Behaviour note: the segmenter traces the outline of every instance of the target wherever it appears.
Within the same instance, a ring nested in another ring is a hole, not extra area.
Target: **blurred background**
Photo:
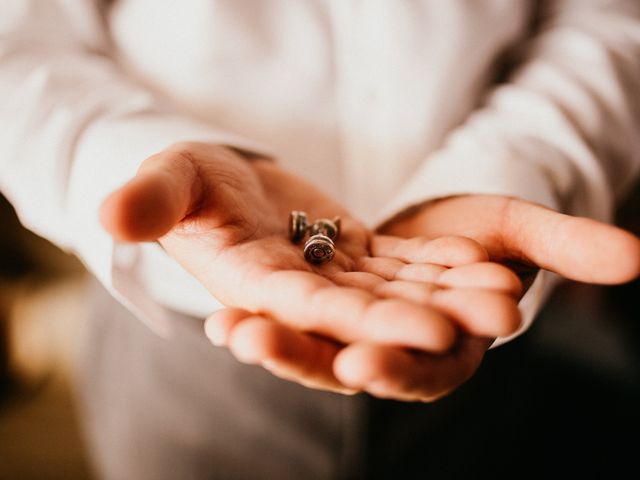
[[[406,415],[433,417],[433,432],[416,432],[416,452],[395,452],[391,441],[370,432],[367,455],[372,459],[366,478],[413,478],[416,472],[402,472],[402,459],[415,454],[440,460],[427,462],[421,478],[430,473],[451,478],[485,476],[477,469],[491,467],[490,475],[518,471],[526,478],[562,471],[610,478],[615,471],[637,472],[636,445],[626,442],[640,431],[640,282],[617,287],[602,287],[565,283],[558,288],[529,333],[510,344],[490,352],[478,374],[455,394],[433,405],[407,404]],[[87,274],[77,261],[21,227],[8,203],[0,198],[0,421],[0,479],[92,479],[73,400],[73,382],[87,311],[84,292]],[[640,188],[618,212],[618,223],[640,235]]]

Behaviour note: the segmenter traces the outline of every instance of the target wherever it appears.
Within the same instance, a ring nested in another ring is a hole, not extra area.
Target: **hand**
[[[435,238],[445,235],[465,235],[479,242],[487,250],[491,261],[509,265],[528,285],[541,267],[577,281],[606,284],[623,283],[640,276],[640,241],[635,236],[618,228],[589,219],[567,216],[534,204],[512,198],[491,196],[460,196],[432,202],[391,221],[379,230],[387,234],[410,238],[416,236]],[[458,349],[450,355],[435,357],[419,353],[402,352],[378,345],[350,346],[341,352],[339,367],[346,371],[357,371],[357,366],[375,364],[379,367],[368,372],[369,386],[363,386],[360,379],[368,377],[363,374],[353,374],[348,378],[339,375],[345,385],[370,390],[373,384],[382,395],[397,397],[404,393],[416,399],[436,398],[460,384],[477,369],[490,342],[471,334],[463,340]],[[443,388],[438,393],[433,385],[439,385]],[[477,304],[475,308],[484,309],[488,306]]]
[[[278,355],[265,355],[256,350],[274,345],[269,341],[277,336],[279,347],[293,351],[306,342],[316,361],[309,372],[309,355],[302,355],[297,363],[300,381],[324,388],[345,389],[331,369],[336,354],[343,345],[364,341],[392,347],[402,346],[433,353],[448,351],[457,339],[456,322],[489,335],[514,330],[518,321],[515,303],[502,296],[495,302],[504,313],[487,323],[480,312],[457,313],[455,320],[436,306],[429,306],[406,299],[397,282],[385,280],[374,294],[361,286],[362,278],[381,268],[380,259],[370,259],[368,252],[369,233],[342,208],[308,184],[282,171],[266,160],[249,161],[231,150],[204,144],[189,143],[176,145],[146,160],[133,180],[105,200],[101,213],[103,223],[116,239],[127,241],[157,240],[220,301],[237,309],[229,311],[226,319],[233,323],[242,314],[244,336],[237,336],[234,352],[244,360],[271,363],[278,360]],[[291,244],[286,236],[288,212],[293,209],[305,209],[312,218],[342,215],[343,229],[334,262],[314,267],[303,260],[300,246]],[[447,239],[445,265],[454,266],[486,259],[486,252],[476,243],[466,239]],[[421,262],[443,250],[443,244],[423,242]],[[429,265],[416,265],[411,268],[413,275],[428,275]],[[443,305],[452,302],[451,296],[434,294]],[[303,339],[303,343],[290,342],[279,333]],[[253,342],[252,349],[242,348],[241,340]],[[395,242],[391,238],[383,248],[392,249]]]
[[[339,345],[257,316],[241,309],[227,309],[216,312],[206,321],[207,334],[218,343],[229,346],[238,358],[249,363],[259,363],[276,375],[311,387],[335,390],[366,391],[376,396],[401,400],[434,400],[449,392],[470,377],[476,369],[493,337],[513,333],[520,323],[517,302],[523,288],[517,276],[506,267],[485,261],[487,257],[477,258],[471,242],[466,252],[458,244],[460,237],[443,237],[429,241],[419,238],[403,241],[396,238],[377,236],[372,239],[371,251],[381,256],[361,260],[364,272],[338,273],[333,279],[338,283],[349,277],[349,285],[358,285],[378,295],[398,295],[420,304],[438,309],[456,321],[466,334],[452,350],[442,356],[366,341],[355,342],[348,345]],[[447,264],[458,265],[448,269]]]

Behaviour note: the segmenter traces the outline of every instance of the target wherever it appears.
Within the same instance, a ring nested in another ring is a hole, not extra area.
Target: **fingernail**
[[[286,376],[287,372],[286,368],[284,368],[275,361],[271,360],[265,360],[261,362],[262,367],[271,373],[277,376]]]
[[[266,369],[270,371],[275,369],[277,368],[276,363],[272,360],[265,360],[263,361],[262,362],[262,366]]]
[[[207,322],[205,325],[205,333],[207,337],[213,345],[218,346],[224,346],[226,342],[226,336],[224,331],[218,328],[214,322]]]
[[[336,393],[339,393],[344,395],[351,396],[358,394],[361,390],[346,388],[340,388],[335,390]]]

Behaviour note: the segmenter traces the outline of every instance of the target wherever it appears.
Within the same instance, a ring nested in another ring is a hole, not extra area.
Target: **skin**
[[[364,391],[385,398],[430,401],[451,391],[474,373],[493,338],[515,332],[521,320],[516,304],[523,291],[520,277],[526,281],[538,268],[547,268],[574,279],[602,283],[629,281],[640,273],[640,248],[638,239],[620,229],[584,219],[573,219],[531,204],[500,197],[458,197],[425,205],[389,222],[374,234],[369,232],[342,207],[308,183],[285,172],[271,162],[212,145],[181,142],[145,160],[135,178],[106,199],[100,212],[103,225],[119,241],[157,241],[228,308],[214,313],[206,322],[205,331],[213,344],[227,346],[240,361],[261,365],[276,375],[310,387],[349,393]],[[303,260],[301,245],[292,245],[286,236],[288,212],[305,209],[311,219],[341,215],[342,229],[335,260],[316,267]]]
[[[509,197],[480,195],[470,195],[449,198],[425,204],[390,221],[379,229],[386,234],[409,238],[420,236],[429,239],[450,235],[464,235],[476,241],[485,248],[493,265],[507,265],[528,286],[539,269],[543,268],[575,281],[610,285],[628,282],[640,276],[640,239],[619,228],[589,219],[565,215],[535,204]],[[438,398],[454,389],[472,375],[480,364],[488,344],[472,339],[467,340],[471,343],[454,350],[451,355],[424,360],[421,355],[406,352],[401,356],[383,346],[369,344],[348,346],[336,360],[337,375],[345,384],[354,387],[362,384],[364,389],[382,397],[428,401]],[[377,365],[366,372],[368,383],[362,383],[358,377],[361,365]],[[468,269],[477,268],[471,264]]]

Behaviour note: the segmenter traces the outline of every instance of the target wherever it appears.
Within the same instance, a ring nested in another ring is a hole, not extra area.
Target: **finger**
[[[337,285],[362,289],[368,291],[372,291],[380,284],[387,281],[383,278],[375,274],[361,271],[356,271],[352,272],[337,272],[329,278]]]
[[[164,151],[145,160],[135,177],[125,185],[110,195],[103,204],[100,211],[101,224],[118,240],[127,241],[147,241],[154,240],[165,234],[187,215],[198,200],[199,192],[194,187],[198,183],[197,169],[189,158],[174,151]]]
[[[482,262],[445,269],[432,281],[440,286],[456,288],[472,288],[487,289],[499,291],[506,293],[515,297],[519,297],[522,293],[523,289],[522,283],[516,274],[508,268],[499,264],[492,262]]]
[[[608,284],[622,283],[637,278],[640,274],[640,240],[630,233],[613,226],[589,219],[564,215],[543,207],[525,202],[512,200],[506,210],[503,237],[504,248],[508,251],[513,251],[522,258],[536,265],[571,279],[584,282]]]
[[[259,316],[252,316],[243,319],[234,326],[229,337],[229,347],[236,358],[244,363],[259,364],[281,378],[299,383],[311,388],[317,388],[354,394],[354,390],[346,388],[338,381],[333,373],[333,363],[340,347],[333,342],[294,330],[286,326]]]
[[[227,345],[228,339],[231,331],[240,321],[254,315],[254,314],[246,310],[237,308],[224,308],[215,312],[208,317],[205,322],[205,334],[214,345],[218,346]]]
[[[355,266],[356,270],[373,274],[387,280],[400,280],[430,282],[436,282],[442,272],[447,271],[447,267],[432,264],[414,263],[406,263],[398,259],[385,257],[371,257],[365,256],[358,259]]]
[[[491,262],[484,262],[469,264],[451,268],[430,264],[408,264],[396,259],[380,257],[362,257],[357,261],[356,268],[361,271],[368,272],[388,280],[403,280],[419,282],[436,283],[441,286],[452,287],[466,287],[485,288],[503,291],[517,296],[521,293],[522,285],[518,277],[509,269],[499,264]],[[372,277],[370,282],[356,283],[352,286],[360,286],[365,285],[369,287],[376,286],[379,281],[372,281],[377,277]],[[363,280],[368,277],[355,277]]]
[[[516,300],[513,296],[504,294],[493,290],[468,288],[450,289],[442,289],[436,285],[422,282],[392,281],[382,283],[376,286],[373,293],[384,298],[404,299],[422,305],[434,307],[453,320],[468,333],[477,336],[495,337],[508,335],[513,333],[519,328],[521,317]]]
[[[401,269],[397,271],[394,279],[399,280],[435,283],[444,271],[445,271],[449,268],[438,265],[414,263],[416,264],[405,264]]]
[[[354,268],[358,271],[371,273],[387,280],[393,280],[401,269],[407,265],[404,261],[393,258],[374,257],[364,256],[358,259]]]
[[[264,283],[271,286],[258,297],[256,310],[283,321],[296,328],[310,331],[334,338],[343,343],[350,343],[357,340],[367,340],[390,344],[400,345],[437,352],[445,351],[452,346],[456,339],[456,329],[450,320],[436,310],[409,302],[395,299],[385,300],[360,289],[336,286],[329,281],[308,272],[292,271],[277,271],[270,274]]]
[[[398,298],[422,305],[428,306],[432,304],[431,300],[434,292],[440,288],[435,283],[403,281],[389,281],[377,285],[373,291],[374,294],[384,298]]]
[[[457,322],[460,327],[471,335],[483,337],[496,337],[509,335],[515,333],[520,325],[521,317],[516,300],[512,297],[495,291],[479,289],[440,289],[434,291],[431,296],[430,303],[446,315]]]
[[[243,236],[254,227],[248,219],[251,213],[248,209],[247,198],[258,191],[259,187],[245,159],[227,148],[193,143],[179,143],[145,160],[134,178],[107,198],[101,207],[100,216],[103,226],[119,241],[147,241],[159,239],[195,211],[206,211],[206,216],[200,216],[199,223],[190,224],[206,231],[231,224],[237,231],[230,236]]]
[[[448,393],[472,376],[478,367],[486,350],[491,343],[488,339],[464,337],[453,352],[443,356],[438,356],[375,344],[355,343],[341,350],[334,361],[334,373],[341,383],[352,388],[364,390],[377,397],[408,401],[432,401]]]
[[[430,240],[425,237],[416,237],[407,239],[391,236],[377,235],[372,237],[370,247],[372,255],[376,257],[393,257],[408,263],[426,263],[447,266],[455,266],[485,261],[489,259],[487,252],[480,244],[468,238],[456,236],[445,236]]]

